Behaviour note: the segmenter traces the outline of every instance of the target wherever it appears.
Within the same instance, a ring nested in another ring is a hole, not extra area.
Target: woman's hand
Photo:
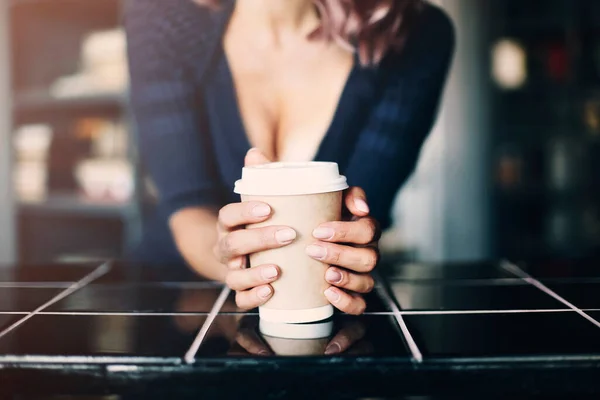
[[[226,283],[231,289],[236,291],[236,302],[239,309],[247,310],[260,306],[273,296],[273,288],[270,284],[280,277],[280,268],[275,265],[262,265],[251,268],[247,268],[248,255],[257,252],[287,246],[296,239],[296,233],[292,228],[284,226],[272,226],[250,229],[244,229],[246,225],[265,221],[270,218],[272,210],[268,204],[253,201],[230,204],[222,208],[219,213],[217,226],[218,240],[214,250],[217,259],[228,267],[228,272],[226,276]],[[255,165],[270,162],[259,151],[251,150],[246,157],[245,165]]]
[[[368,216],[369,210],[366,200],[366,195],[362,189],[354,187],[347,191],[344,201],[345,206],[352,216],[350,221],[340,222],[330,222],[322,224],[313,231],[313,236],[319,240],[306,248],[308,255],[331,266],[326,272],[325,280],[332,285],[324,293],[332,305],[344,312],[351,314],[363,314],[367,304],[361,295],[373,290],[374,280],[370,274],[377,264],[379,257],[378,247],[377,243],[380,237],[380,230],[376,221]]]
[[[217,230],[219,239],[215,249],[215,254],[220,261],[228,267],[228,272],[226,276],[226,283],[231,289],[236,291],[236,302],[239,308],[246,310],[257,307],[265,303],[273,295],[273,289],[270,284],[278,278],[280,273],[279,267],[275,265],[263,265],[252,268],[247,268],[247,256],[253,253],[285,246],[293,242],[296,237],[296,233],[293,229],[283,226],[273,226],[251,229],[244,229],[244,226],[265,221],[271,216],[271,209],[267,204],[259,202],[245,202],[230,204],[222,208],[219,213]]]

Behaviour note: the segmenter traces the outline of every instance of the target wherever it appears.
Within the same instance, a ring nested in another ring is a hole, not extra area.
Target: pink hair
[[[344,47],[358,52],[359,60],[363,66],[374,65],[378,64],[391,49],[400,50],[403,45],[410,24],[415,14],[419,12],[422,6],[422,0],[312,0],[321,16],[321,26],[310,35],[310,39],[323,39],[335,42]],[[193,0],[197,3],[213,7],[218,7],[219,0]]]

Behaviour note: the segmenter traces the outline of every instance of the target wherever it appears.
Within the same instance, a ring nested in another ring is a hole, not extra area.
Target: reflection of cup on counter
[[[323,355],[328,344],[333,330],[333,320],[328,320],[316,323],[302,324],[288,324],[268,321],[261,319],[259,323],[259,329],[262,336],[271,349],[276,355],[287,356],[298,356]]]
[[[297,238],[293,243],[282,248],[257,253],[250,256],[250,265],[277,264],[281,270],[281,277],[273,283],[274,293],[271,299],[259,309],[261,319],[276,322],[298,323],[318,321],[329,318],[333,313],[333,309],[323,293],[329,286],[324,279],[327,265],[310,257],[306,253],[305,248],[313,242],[312,232],[319,225],[325,222],[339,220],[341,216],[342,198],[342,191],[348,187],[345,177],[341,176],[336,163],[311,162],[307,163],[273,163],[243,168],[242,179],[236,182],[235,192],[241,194],[242,201],[263,201],[272,207],[272,217],[265,222],[248,226],[252,228],[273,225],[289,226],[297,232]]]

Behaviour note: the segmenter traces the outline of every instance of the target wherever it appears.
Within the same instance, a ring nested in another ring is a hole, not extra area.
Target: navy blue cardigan
[[[239,112],[232,79],[222,48],[221,38],[233,7],[234,0],[225,0],[218,12],[197,6],[192,0],[127,0],[125,17],[131,78],[131,100],[138,127],[141,157],[159,191],[160,203],[155,222],[148,225],[148,233],[143,247],[146,261],[180,262],[165,222],[171,214],[184,207],[195,206],[219,207],[227,203],[240,200],[232,192],[233,183],[240,175],[245,153],[250,147]],[[343,92],[332,122],[318,150],[315,160],[336,161],[352,186],[360,186],[366,191],[372,212],[384,228],[391,224],[390,211],[396,193],[414,169],[421,147],[433,124],[454,48],[454,30],[448,17],[437,7],[427,4],[414,23],[402,51],[389,53],[377,67],[365,68],[355,65]]]

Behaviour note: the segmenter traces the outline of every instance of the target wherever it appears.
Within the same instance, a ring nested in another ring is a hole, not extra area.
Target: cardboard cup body
[[[260,310],[261,318],[274,321],[293,323],[317,321],[328,318],[333,314],[333,309],[323,292],[330,286],[325,279],[325,273],[328,265],[312,258],[306,254],[306,247],[316,241],[312,235],[313,230],[324,222],[341,220],[342,191],[327,193],[287,196],[242,196],[242,201],[261,201],[270,205],[273,212],[272,217],[264,223],[256,224],[246,227],[249,229],[272,225],[291,226],[298,235],[293,243],[284,247],[256,253],[250,256],[250,266],[254,267],[267,264],[277,265],[281,271],[279,279],[272,283],[275,292],[272,297]]]
[[[265,222],[248,226],[248,229],[274,225],[289,226],[296,231],[297,236],[292,244],[276,249],[255,253],[250,256],[250,266],[254,267],[267,264],[276,264],[281,270],[281,276],[273,283],[274,293],[270,300],[259,309],[261,318],[269,321],[287,323],[301,323],[319,321],[329,318],[333,313],[333,308],[324,295],[328,285],[325,280],[327,265],[306,255],[306,247],[316,241],[312,235],[313,230],[325,222],[341,220],[342,192],[348,187],[345,177],[340,175],[337,164],[324,162],[309,162],[307,163],[275,163],[243,168],[242,179],[236,182],[235,192],[240,194],[243,201],[259,201],[269,204],[272,210],[272,216]]]

